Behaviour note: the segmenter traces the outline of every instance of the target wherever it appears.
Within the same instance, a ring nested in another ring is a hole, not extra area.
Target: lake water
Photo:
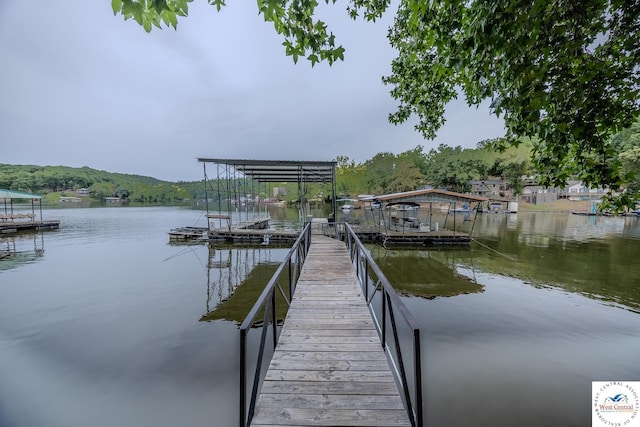
[[[251,304],[228,297],[267,281],[272,268],[284,258],[287,248],[216,247],[170,244],[166,233],[173,227],[206,225],[202,211],[179,208],[126,208],[61,209],[45,211],[45,218],[61,219],[61,230],[0,240],[0,249],[19,253],[0,261],[0,426],[237,426],[239,336],[236,321]],[[565,214],[521,213],[517,215],[487,214],[478,217],[471,249],[427,250],[392,250],[370,245],[371,251],[420,324],[422,332],[426,426],[589,426],[591,417],[591,380],[640,380],[640,221],[635,218],[593,218]],[[272,211],[278,227],[295,227],[296,211]]]

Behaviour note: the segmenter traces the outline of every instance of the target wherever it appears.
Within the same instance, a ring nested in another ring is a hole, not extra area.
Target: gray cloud
[[[386,121],[396,104],[379,79],[390,71],[390,62],[394,54],[385,37],[392,15],[375,24],[350,20],[340,6],[324,7],[321,12],[346,50],[346,60],[331,67],[321,63],[312,69],[304,60],[296,65],[284,53],[282,42],[251,2],[232,2],[219,13],[203,2],[192,2],[190,17],[179,22],[178,31],[167,29],[146,34],[135,22],[124,22],[121,16],[113,17],[108,0],[62,0],[54,2],[29,2],[5,0],[0,12],[0,56],[4,61],[0,73],[0,163],[86,166],[118,172],[149,175],[168,180],[201,179],[201,169],[195,161],[196,157],[215,157],[330,160],[342,154],[361,162],[382,151],[401,152],[423,144],[427,149],[441,143],[472,147],[479,140],[503,134],[502,122],[489,116],[487,107],[469,109],[463,100],[452,103],[446,112],[448,120],[435,141],[424,141],[410,123],[395,127]]]

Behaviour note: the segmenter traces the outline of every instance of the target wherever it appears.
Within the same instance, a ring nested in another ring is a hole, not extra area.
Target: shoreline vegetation
[[[14,165],[0,164],[0,188],[4,188],[35,193],[43,195],[43,205],[50,206],[86,207],[123,205],[132,206],[163,206],[188,205],[205,198],[203,181],[183,182],[169,182],[150,177],[109,172],[97,170],[88,167],[76,168],[61,166]],[[557,212],[588,211],[591,207],[591,201],[572,201],[561,199],[552,202],[536,205],[519,202],[519,212]],[[256,190],[260,197],[267,198],[271,196],[270,188],[264,187]],[[285,192],[290,200],[282,200],[290,202],[297,199],[297,192],[293,188]],[[227,198],[227,194],[220,194],[220,197]],[[80,195],[78,189],[83,189],[84,193]],[[322,198],[314,201],[321,202]]]

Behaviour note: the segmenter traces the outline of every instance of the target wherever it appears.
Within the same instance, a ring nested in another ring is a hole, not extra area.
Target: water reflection
[[[55,213],[62,221],[60,230],[46,234],[46,256],[0,273],[0,427],[42,426],[65,427],[238,425],[238,320],[256,299],[253,296],[221,316],[234,321],[214,320],[254,277],[262,287],[272,275],[267,270],[281,262],[288,249],[169,245],[166,231],[180,225],[203,225],[202,212],[173,208],[68,209]],[[638,219],[606,219],[521,211],[516,217],[499,214],[479,215],[470,251],[387,251],[379,247],[372,247],[393,284],[407,283],[406,305],[421,326],[427,426],[589,426],[591,380],[640,379],[640,315],[610,305],[639,308],[640,232]],[[446,298],[429,298],[440,293],[439,284],[451,281],[482,289]],[[15,242],[17,250],[33,251],[33,237]],[[283,212],[283,225],[298,218],[296,209]],[[412,297],[416,287],[425,297]]]
[[[11,269],[23,264],[33,262],[38,260],[44,256],[44,232],[23,232],[23,233],[7,236],[0,237],[0,271]]]
[[[208,245],[206,312],[199,320],[204,321],[210,321],[220,319],[233,321],[238,323],[242,322],[268,282],[274,274],[289,248],[270,245],[258,246],[235,245],[217,246]],[[284,305],[280,304],[279,315],[284,317]],[[288,288],[288,281],[281,281],[281,287]]]
[[[591,416],[589,399],[592,380],[617,378],[636,379],[640,374],[637,359],[640,349],[640,317],[635,314],[640,309],[640,294],[637,284],[640,279],[638,221],[633,218],[595,218],[543,213],[521,213],[517,215],[483,215],[479,220],[471,252],[433,252],[428,255],[451,267],[451,270],[474,279],[484,292],[430,300],[406,297],[405,302],[422,328],[426,425],[445,426],[589,426]],[[406,281],[405,276],[420,278],[415,260],[394,270],[393,283]]]
[[[640,219],[636,216],[631,217],[587,216],[574,215],[567,213],[537,212],[523,212],[519,214],[483,214],[478,216],[477,225],[475,236],[502,238],[508,231],[513,231],[525,236],[547,236],[557,238],[562,238],[568,241],[585,242],[591,240],[608,239],[621,237],[626,238],[640,238]]]
[[[640,373],[637,362],[640,343],[637,331],[640,326],[640,317],[628,311],[615,309],[578,295],[551,288],[541,289],[527,285],[518,279],[478,272],[476,277],[486,292],[451,298],[440,298],[432,301],[416,298],[404,299],[422,329],[424,371],[426,425],[455,427],[474,426],[589,426],[591,381],[603,378],[636,379]]]
[[[595,217],[536,213],[532,214],[521,214],[516,228],[505,227],[506,219],[500,215],[486,215],[481,220],[482,228],[476,239],[478,244],[473,247],[473,266],[481,270],[506,276],[517,277],[536,286],[552,286],[612,304],[622,305],[640,313],[640,289],[637,285],[640,274],[640,244],[633,236],[640,228],[637,218]],[[461,260],[461,264],[469,266],[465,260]]]
[[[470,251],[462,249],[440,250],[416,250],[398,249],[390,250],[378,245],[367,246],[374,259],[385,275],[390,280],[397,291],[409,295],[432,299],[438,297],[443,297],[482,292],[484,288],[474,280],[473,271],[473,263]],[[470,267],[471,275],[460,273],[457,267],[462,264]]]

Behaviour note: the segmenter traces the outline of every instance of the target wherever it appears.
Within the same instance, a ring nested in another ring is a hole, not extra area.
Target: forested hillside
[[[149,203],[172,203],[190,199],[192,195],[185,185],[168,182],[149,177],[108,172],[94,169],[88,167],[76,168],[61,166],[16,165],[0,164],[0,188],[56,196],[75,196],[78,189],[84,188],[89,190],[89,197],[100,200],[106,197],[115,197],[136,202]]]

